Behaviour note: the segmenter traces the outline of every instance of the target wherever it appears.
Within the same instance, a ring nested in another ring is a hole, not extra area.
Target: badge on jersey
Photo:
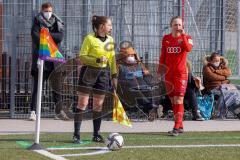
[[[181,39],[179,39],[178,42],[178,44],[182,44],[183,40]]]
[[[192,45],[193,45],[193,40],[192,39],[188,39],[188,43]]]

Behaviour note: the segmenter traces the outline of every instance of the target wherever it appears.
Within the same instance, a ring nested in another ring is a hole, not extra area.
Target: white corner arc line
[[[53,154],[45,150],[33,150],[36,152],[49,158],[56,160],[68,160],[66,159],[65,158],[58,155]]]
[[[109,148],[105,147],[78,147],[64,148],[58,148],[50,147],[52,148],[48,148],[46,149],[50,151],[51,150],[91,150],[92,149],[97,150],[101,150],[105,149],[105,150]]]
[[[130,148],[128,149],[133,148],[196,148],[213,147],[240,147],[240,144],[201,144],[197,145],[157,145],[141,146],[123,146],[123,148]],[[107,149],[107,147],[76,147],[72,148],[49,148],[46,150],[83,150],[94,149],[98,150],[98,149],[100,150]]]
[[[104,154],[112,151],[108,150],[102,149],[103,150],[93,152],[85,153],[71,154],[58,155],[58,156],[65,157],[71,157],[82,156],[86,156],[95,155]]]

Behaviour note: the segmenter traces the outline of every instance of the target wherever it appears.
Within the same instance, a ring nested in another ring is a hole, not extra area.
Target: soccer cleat
[[[62,120],[66,121],[70,120],[70,119],[62,109],[59,114],[56,114],[54,119],[57,120]]]
[[[80,136],[78,135],[73,135],[73,143],[76,144],[80,144],[81,143],[80,138]]]
[[[184,133],[184,129],[183,128],[179,128],[178,130],[179,134],[180,134]]]
[[[205,120],[201,115],[199,109],[196,114],[193,118],[193,120],[200,121],[204,121]]]
[[[54,118],[54,120],[60,120],[59,116],[57,115],[55,115]]]
[[[178,136],[180,134],[179,129],[172,128],[174,129],[168,132],[169,137],[170,136]]]
[[[29,118],[29,120],[34,121],[36,121],[36,116],[35,111],[31,111]]]
[[[99,143],[104,143],[105,142],[103,137],[100,135],[94,135],[92,139],[92,141]]]
[[[163,113],[160,118],[163,119],[167,119],[168,114],[167,113]]]
[[[196,118],[196,121],[204,121],[205,119],[201,116],[199,117],[198,115]]]
[[[149,121],[153,121],[158,118],[157,108],[154,108],[150,110],[148,119]]]
[[[172,110],[168,110],[167,117],[168,120],[173,120],[174,118],[174,114]]]
[[[236,115],[238,116],[237,117],[240,119],[240,113]]]

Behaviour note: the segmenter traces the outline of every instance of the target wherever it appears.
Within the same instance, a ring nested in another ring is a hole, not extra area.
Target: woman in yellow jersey
[[[109,85],[110,77],[114,86],[116,86],[117,81],[116,76],[117,75],[116,66],[114,47],[114,43],[113,39],[109,34],[112,30],[112,25],[111,21],[108,17],[102,16],[92,16],[92,27],[94,32],[87,35],[85,38],[80,51],[80,59],[83,64],[80,74],[79,79],[78,85],[79,89],[78,96],[78,103],[77,107],[75,111],[74,122],[74,128],[73,143],[80,143],[80,128],[82,120],[82,114],[86,108],[88,104],[89,99],[89,95],[92,91],[93,97],[93,126],[94,130],[93,137],[93,141],[98,142],[104,142],[103,137],[99,133],[101,122],[101,117],[102,107],[105,97],[105,95],[108,89]]]

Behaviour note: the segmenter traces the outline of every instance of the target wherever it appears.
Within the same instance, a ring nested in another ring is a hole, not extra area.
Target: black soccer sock
[[[101,119],[102,113],[103,112],[99,112],[93,111],[93,125],[94,131],[93,136],[95,136],[99,135],[100,128],[101,124],[101,121],[102,117]]]
[[[80,136],[80,130],[82,119],[82,112],[84,112],[80,109],[76,108],[75,114],[74,117],[74,135],[76,136]]]

